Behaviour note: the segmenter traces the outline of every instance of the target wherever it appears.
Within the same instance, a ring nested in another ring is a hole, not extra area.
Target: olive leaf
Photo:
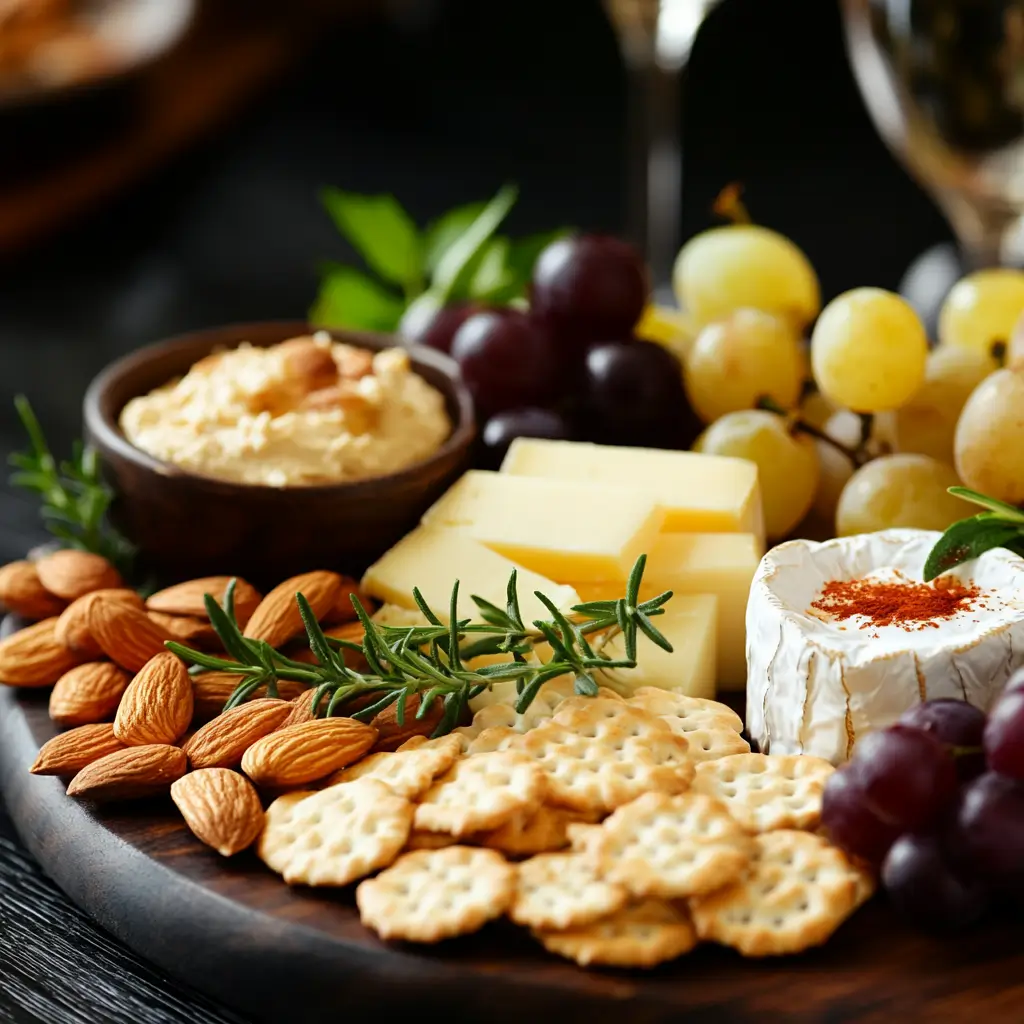
[[[356,268],[338,264],[329,264],[324,270],[317,297],[308,315],[310,323],[317,327],[346,328],[390,332],[396,329],[404,309],[402,300],[371,277]]]

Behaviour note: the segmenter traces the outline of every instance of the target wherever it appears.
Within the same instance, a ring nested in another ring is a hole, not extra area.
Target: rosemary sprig
[[[48,531],[67,546],[103,555],[124,571],[128,569],[134,553],[132,545],[109,525],[105,518],[114,494],[101,477],[95,452],[80,441],[75,441],[71,460],[59,462],[52,454],[40,424],[27,399],[20,395],[15,398],[16,410],[29,438],[30,450],[10,455],[10,461],[17,471],[9,478],[12,485],[37,494],[41,500],[41,513]]]
[[[545,681],[571,673],[577,694],[592,696],[599,692],[595,674],[605,669],[636,668],[637,639],[641,633],[669,653],[673,647],[651,621],[663,612],[671,591],[641,603],[638,598],[647,556],[641,556],[633,567],[622,599],[584,603],[574,607],[571,620],[540,592],[536,595],[551,616],[525,624],[518,597],[516,572],[510,574],[505,609],[474,595],[481,622],[457,618],[459,582],[453,583],[446,625],[416,589],[412,595],[428,624],[403,627],[376,624],[355,595],[350,599],[365,632],[361,645],[325,635],[304,595],[295,595],[316,664],[310,665],[291,660],[265,642],[245,638],[233,613],[234,581],[228,586],[221,606],[208,594],[205,599],[208,614],[229,658],[207,654],[170,640],[165,646],[195,667],[235,673],[242,677],[224,710],[246,701],[261,686],[275,697],[279,680],[294,680],[315,688],[314,713],[321,717],[345,713],[354,700],[371,695],[374,699],[350,715],[366,722],[394,703],[399,724],[403,724],[411,697],[417,698],[416,719],[423,719],[438,700],[444,709],[433,735],[444,735],[458,724],[469,701],[498,681],[515,681],[518,694],[516,711],[525,712]],[[620,632],[624,637],[625,658],[610,658],[590,638],[606,640]],[[469,661],[485,654],[511,654],[509,660],[470,669]],[[361,672],[344,664],[345,650],[361,653],[369,668]],[[553,656],[545,663],[532,655],[539,644],[549,644]]]

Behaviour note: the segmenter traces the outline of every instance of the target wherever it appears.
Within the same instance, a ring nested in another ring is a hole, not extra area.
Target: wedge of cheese
[[[716,694],[716,656],[717,598],[713,595],[689,595],[675,598],[666,607],[665,614],[654,618],[653,623],[673,646],[673,653],[664,651],[643,635],[638,638],[637,667],[632,669],[611,669],[597,674],[631,690],[649,686],[676,691],[694,697],[713,699]],[[612,639],[603,649],[612,658],[625,657],[624,639],[621,635]]]
[[[471,470],[456,482],[423,516],[423,524],[462,530],[478,542],[522,566],[553,579],[596,580],[625,580],[638,556],[654,546],[666,514],[648,493],[617,485],[504,475],[494,472]]]
[[[649,555],[640,594],[642,601],[670,589],[676,595],[711,593],[718,598],[717,652],[719,688],[723,690],[744,690],[746,683],[746,608],[752,582],[764,550],[757,537],[751,534],[667,534],[660,535]],[[624,595],[622,585],[616,582],[592,583],[573,584],[584,601],[616,599]],[[672,608],[679,598],[675,596],[667,607]]]
[[[613,485],[629,493],[647,493],[666,510],[665,532],[728,532],[751,533],[764,540],[764,526],[756,465],[750,461],[691,452],[606,446],[565,441],[519,438],[512,443],[502,465],[501,474]]]
[[[522,615],[527,624],[536,619],[550,619],[550,614],[534,593],[539,590],[561,610],[567,611],[580,601],[575,591],[519,566],[479,543],[462,531],[423,525],[402,539],[366,571],[361,584],[368,593],[387,603],[407,609],[417,608],[411,592],[416,588],[441,620],[447,622],[453,584],[459,580],[458,617],[479,621],[479,612],[471,597],[476,595],[500,607],[505,608],[508,581],[513,570],[517,571],[518,591]]]

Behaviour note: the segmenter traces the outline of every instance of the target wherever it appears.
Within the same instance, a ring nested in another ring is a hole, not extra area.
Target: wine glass
[[[629,130],[628,233],[645,254],[657,292],[669,291],[672,268],[680,243],[682,168],[679,121],[681,81],[696,35],[707,14],[720,0],[604,0],[605,8],[616,31],[626,67],[629,84]]]
[[[956,235],[968,269],[1024,262],[1024,0],[842,0],[848,54],[864,101],[881,137],[941,207]]]

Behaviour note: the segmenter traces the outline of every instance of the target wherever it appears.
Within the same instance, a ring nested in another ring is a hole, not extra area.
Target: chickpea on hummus
[[[266,349],[245,344],[233,350],[215,353],[193,365],[185,376],[129,402],[121,412],[120,425],[127,439],[145,452],[192,472],[246,484],[286,487],[354,481],[389,474],[419,462],[440,448],[452,430],[443,395],[412,370],[406,352],[398,347],[375,353],[332,341],[325,332],[308,337],[293,338]]]

